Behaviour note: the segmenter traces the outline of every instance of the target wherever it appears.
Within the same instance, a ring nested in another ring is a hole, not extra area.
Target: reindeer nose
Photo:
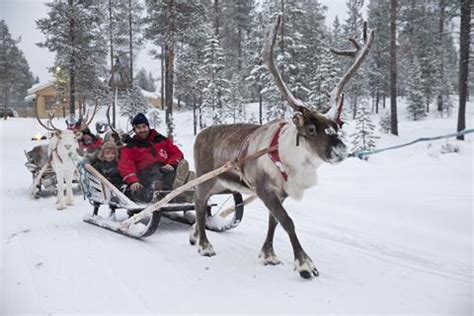
[[[329,161],[331,163],[337,163],[342,161],[347,158],[348,154],[348,151],[347,146],[342,143],[340,144],[339,144],[332,149],[330,154]]]

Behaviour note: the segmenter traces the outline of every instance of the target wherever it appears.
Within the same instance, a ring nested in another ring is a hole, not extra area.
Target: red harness
[[[278,148],[279,142],[280,133],[284,125],[286,125],[286,122],[282,122],[284,123],[280,123],[280,125],[278,129],[273,137],[271,142],[270,147],[277,146],[276,150],[269,152],[268,154],[270,158],[274,163],[280,172],[286,182],[288,179],[288,175],[284,166],[280,158],[279,152]]]

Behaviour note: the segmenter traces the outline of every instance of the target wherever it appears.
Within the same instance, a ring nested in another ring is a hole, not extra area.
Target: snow
[[[286,200],[285,205],[294,221],[300,242],[319,270],[320,276],[311,281],[303,280],[294,270],[293,253],[286,233],[279,226],[274,241],[275,250],[283,265],[263,266],[257,257],[266,234],[268,213],[260,200],[246,207],[242,222],[237,228],[222,233],[208,232],[209,239],[218,255],[210,258],[198,255],[197,248],[189,245],[189,226],[163,218],[156,233],[142,241],[128,238],[83,222],[82,218],[93,211],[91,205],[79,195],[75,196],[76,205],[64,211],[55,211],[54,196],[32,200],[27,193],[32,176],[24,165],[24,152],[37,144],[29,139],[42,129],[34,119],[15,118],[0,122],[1,157],[1,290],[0,315],[60,313],[80,314],[157,313],[254,313],[369,313],[454,314],[471,315],[473,311],[473,277],[472,254],[473,238],[472,196],[473,134],[469,134],[464,143],[453,139],[421,143],[371,156],[368,161],[351,158],[338,165],[323,165],[319,172],[319,185],[306,192],[302,201]],[[404,143],[423,136],[434,136],[454,132],[456,115],[449,119],[431,118],[416,122],[406,121],[400,116],[399,137],[384,135],[377,142],[378,148]],[[192,164],[192,113],[176,113],[177,141]],[[459,145],[460,153],[432,155],[433,150],[446,142]],[[354,129],[354,121],[344,126],[349,135]],[[472,128],[472,113],[467,125]]]

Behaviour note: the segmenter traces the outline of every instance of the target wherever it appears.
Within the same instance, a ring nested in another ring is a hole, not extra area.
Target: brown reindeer
[[[313,262],[303,249],[295,232],[295,225],[282,204],[287,197],[301,199],[305,190],[316,184],[317,176],[316,171],[323,162],[336,163],[346,159],[347,149],[339,134],[342,123],[340,119],[343,101],[343,87],[355,73],[366,57],[374,37],[374,32],[370,31],[368,39],[362,48],[354,39],[350,39],[356,49],[352,51],[333,51],[337,54],[355,57],[355,61],[331,93],[329,102],[330,110],[324,114],[307,109],[302,102],[293,96],[286,86],[273,60],[273,49],[281,18],[279,15],[268,35],[262,52],[266,66],[273,76],[282,95],[295,112],[292,121],[275,121],[262,126],[251,124],[239,124],[212,126],[202,131],[197,135],[194,147],[195,168],[198,176],[224,165],[227,161],[237,159],[278,144],[278,150],[248,162],[240,169],[230,171],[197,186],[195,197],[197,219],[196,226],[190,235],[190,244],[198,243],[198,250],[201,255],[214,256],[215,252],[206,235],[205,226],[205,219],[207,212],[207,202],[210,196],[221,193],[240,192],[257,195],[270,211],[267,235],[259,256],[265,265],[281,264],[273,249],[273,238],[278,222],[288,234],[293,248],[295,268],[303,278],[310,278],[319,274]]]

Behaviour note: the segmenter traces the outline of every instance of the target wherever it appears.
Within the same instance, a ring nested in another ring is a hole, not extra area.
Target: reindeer
[[[228,161],[238,159],[276,145],[278,149],[246,163],[243,167],[222,174],[216,178],[198,185],[195,194],[197,223],[190,234],[190,242],[193,246],[198,241],[198,252],[205,256],[214,256],[215,252],[206,235],[205,226],[208,199],[214,194],[240,192],[257,195],[269,210],[269,221],[267,234],[259,256],[265,265],[276,265],[281,263],[273,250],[273,237],[278,223],[285,229],[292,244],[295,268],[302,278],[308,279],[320,275],[312,260],[302,248],[295,232],[295,225],[282,204],[288,196],[300,200],[305,190],[317,183],[317,168],[324,162],[332,164],[340,162],[347,157],[347,147],[343,142],[339,133],[343,123],[340,118],[343,102],[342,90],[349,80],[356,72],[366,57],[374,37],[374,30],[370,31],[369,36],[362,48],[354,39],[350,39],[356,49],[349,51],[332,51],[336,54],[355,57],[355,61],[331,93],[329,103],[330,109],[324,114],[307,109],[301,100],[295,98],[286,86],[276,66],[272,55],[281,16],[279,15],[269,33],[262,51],[265,64],[272,75],[281,94],[295,112],[291,121],[276,121],[264,125],[244,124],[218,125],[203,130],[196,137],[194,148],[195,167],[198,177],[223,165]]]
[[[37,120],[41,126],[53,134],[48,147],[48,159],[56,175],[58,188],[57,193],[56,208],[59,210],[65,209],[67,205],[74,205],[72,186],[73,177],[76,170],[77,155],[78,145],[77,140],[80,136],[80,133],[76,133],[70,129],[62,130],[54,126],[53,121],[55,114],[54,112],[48,112],[49,117],[48,124],[44,124],[39,117],[36,101],[35,102],[35,112]],[[85,124],[81,123],[81,130],[85,129],[91,122],[96,112],[97,106],[97,102],[94,109],[94,113],[90,120],[85,119],[80,121],[88,121]],[[41,177],[41,173],[37,176]],[[64,193],[66,190],[66,198]]]

